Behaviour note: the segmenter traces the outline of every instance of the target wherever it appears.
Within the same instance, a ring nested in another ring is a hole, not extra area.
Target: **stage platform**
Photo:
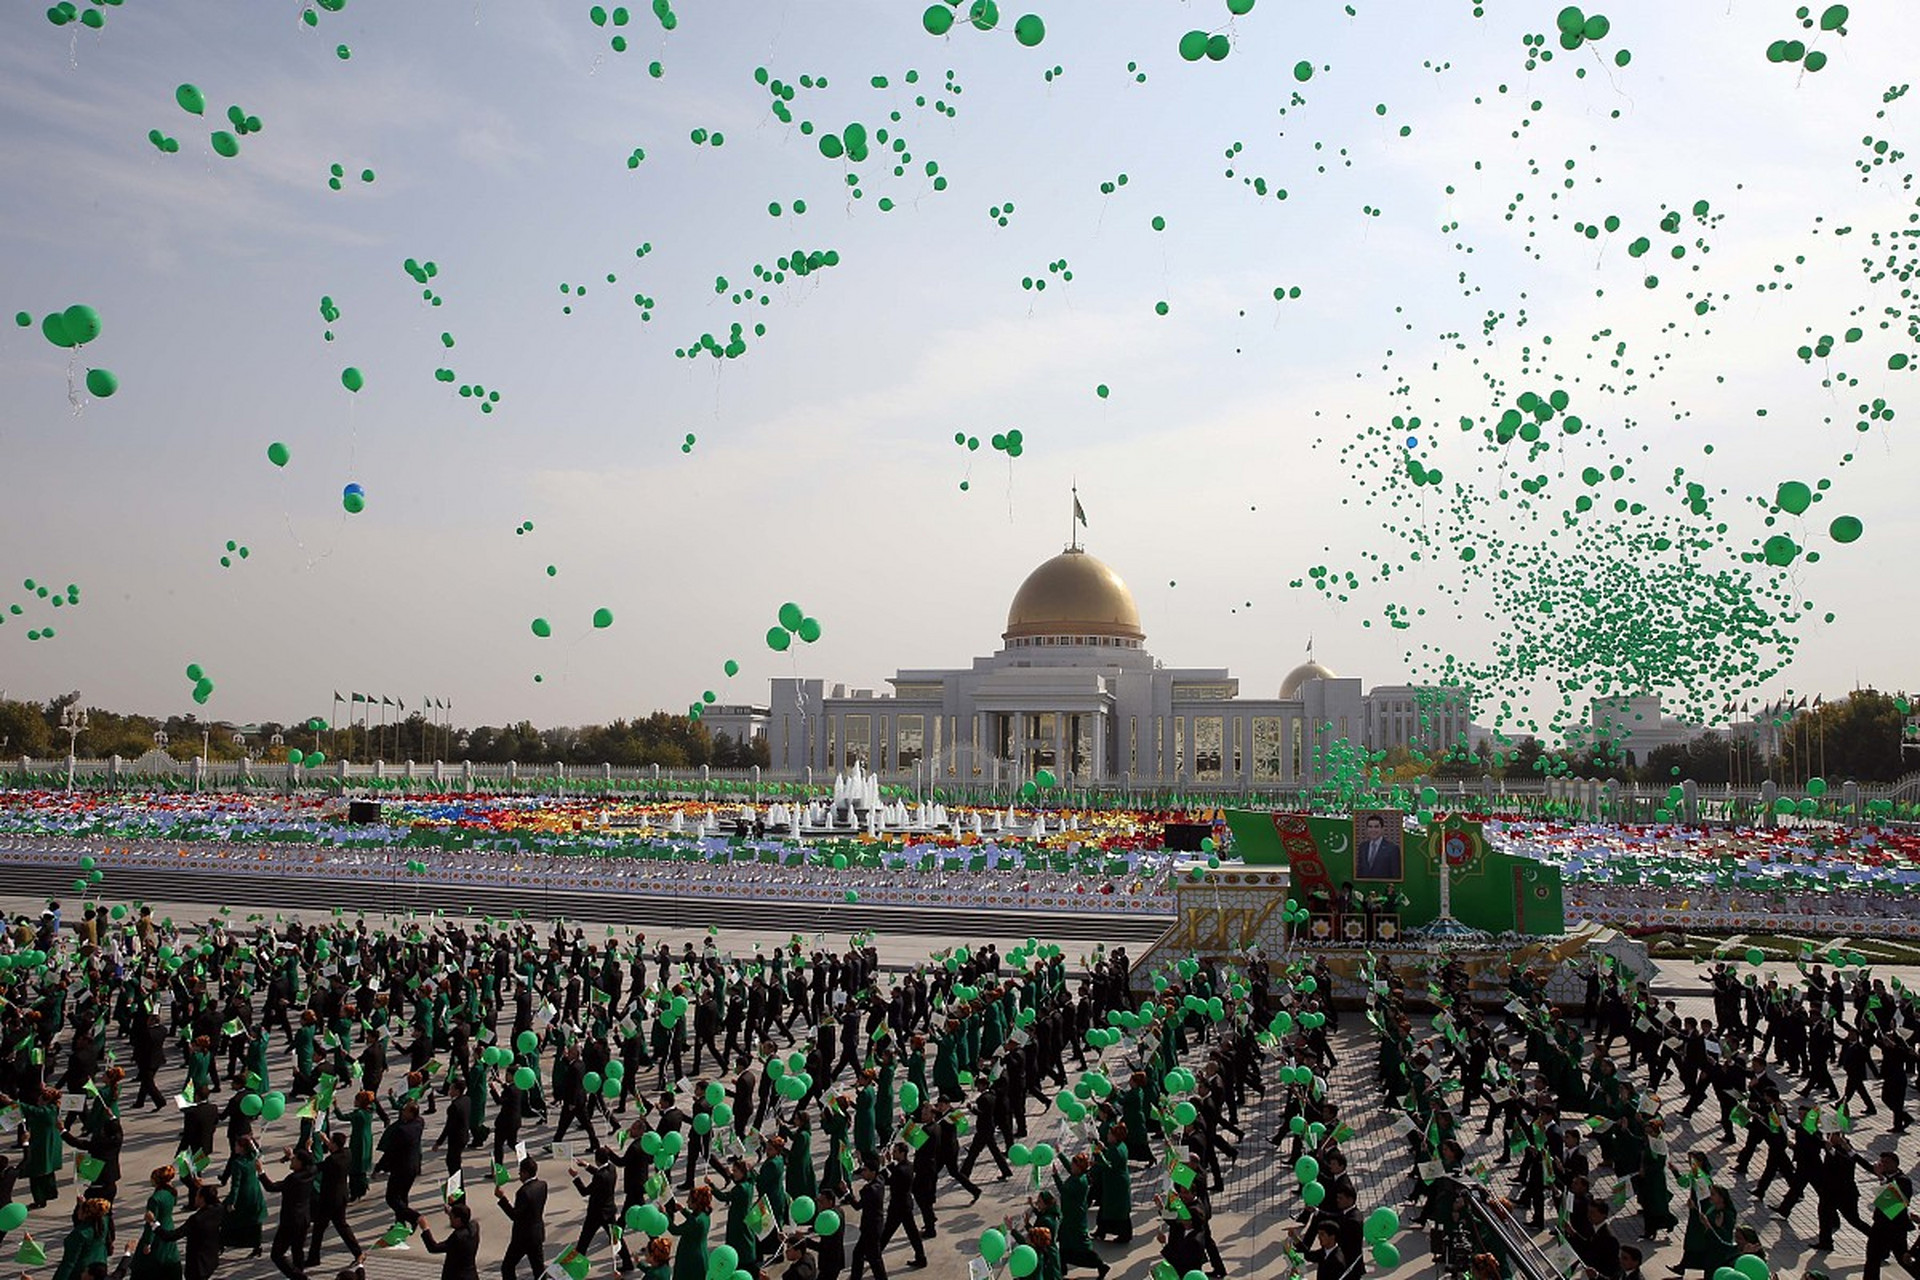
[[[1165,963],[1192,957],[1239,963],[1256,946],[1276,965],[1305,956],[1324,960],[1334,979],[1334,997],[1343,1008],[1363,1005],[1365,994],[1357,975],[1367,954],[1390,959],[1403,970],[1423,963],[1439,952],[1466,965],[1478,1004],[1505,1004],[1509,966],[1525,968],[1545,979],[1550,999],[1564,1005],[1584,998],[1584,968],[1607,955],[1624,970],[1649,979],[1654,972],[1642,943],[1610,927],[1586,923],[1555,936],[1429,936],[1429,929],[1400,930],[1396,917],[1375,917],[1372,937],[1365,936],[1366,921],[1350,922],[1345,917],[1311,916],[1306,923],[1290,927],[1283,917],[1292,882],[1286,866],[1224,864],[1216,868],[1204,868],[1203,878],[1194,880],[1191,867],[1182,870],[1175,883],[1177,916],[1167,930],[1131,964],[1135,985],[1148,990],[1152,972]],[[1362,937],[1347,939],[1351,923],[1361,923]]]

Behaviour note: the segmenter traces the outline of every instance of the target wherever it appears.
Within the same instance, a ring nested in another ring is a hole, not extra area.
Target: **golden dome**
[[[1332,679],[1337,677],[1333,671],[1318,662],[1310,660],[1292,670],[1283,680],[1278,695],[1282,699],[1292,699],[1298,697],[1301,688],[1307,681],[1317,679]]]
[[[1005,639],[1044,636],[1079,636],[1119,638],[1136,642],[1144,640],[1137,609],[1128,586],[1111,567],[1077,547],[1045,561],[1029,575],[1018,590],[1009,609]]]

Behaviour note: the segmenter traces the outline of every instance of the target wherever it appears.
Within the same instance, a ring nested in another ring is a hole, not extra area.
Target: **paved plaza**
[[[1231,1277],[1285,1275],[1287,1233],[1303,1212],[1289,1153],[1268,1143],[1279,1124],[1278,1104],[1251,1094],[1238,1117],[1237,1158],[1225,1163],[1225,1185],[1214,1197],[1214,1231]],[[1363,1216],[1380,1205],[1395,1206],[1406,1225],[1396,1240],[1403,1260],[1392,1277],[1436,1274],[1424,1234],[1412,1227],[1408,1153],[1377,1085],[1378,1043],[1357,1011],[1348,1010],[1332,1040],[1339,1064],[1328,1074],[1329,1087],[1354,1135],[1346,1144]],[[927,1245],[930,1280],[964,1280],[983,1230],[1020,1220],[1033,1187],[1027,1170],[997,1182],[990,1161],[975,1170],[985,1194],[976,1203],[943,1179],[936,1238]],[[1818,1256],[1810,1250],[1817,1233],[1812,1196],[1784,1220],[1755,1204],[1746,1180],[1731,1180],[1742,1223],[1757,1228],[1777,1275],[1798,1276],[1816,1264],[1837,1280],[1861,1272],[1865,1252],[1860,1234],[1843,1226],[1834,1252]],[[122,1249],[138,1234],[137,1202],[145,1171],[172,1158],[180,1114],[170,1108],[128,1114],[119,1228]],[[583,1219],[583,1201],[569,1183],[569,1161],[551,1150],[551,1124],[531,1118],[523,1134],[553,1190],[546,1234],[551,1254],[573,1240]],[[1133,1242],[1096,1244],[1116,1280],[1145,1280],[1158,1257],[1148,1175],[1135,1174]],[[1675,1159],[1696,1148],[1713,1153],[1715,1167],[1724,1171],[1734,1151],[1719,1140],[1716,1110],[1709,1104],[1690,1120],[1678,1118],[1678,1095],[1661,1098]],[[1675,1000],[1683,1014],[1711,1015],[1703,967],[1684,961],[1661,966],[1655,993]],[[1020,937],[939,939],[880,935],[872,939],[884,968],[907,967],[952,944],[1017,943]],[[375,1249],[367,1259],[371,1277],[437,1274],[440,1262],[416,1243],[405,1249]],[[75,1190],[71,1165],[64,1173],[60,1201],[32,1214],[26,1227],[57,1257]],[[476,1194],[483,1274],[496,1274],[509,1222],[484,1190]],[[391,1222],[377,1179],[373,1191],[356,1203],[349,1220],[365,1242],[375,1239]],[[748,930],[725,930],[716,941],[738,953],[778,946],[792,935]],[[1893,1142],[1884,1109],[1858,1123],[1855,1147],[1868,1154]],[[219,1274],[247,1280],[276,1274],[268,1260],[228,1250]],[[441,1158],[429,1150],[413,1204],[433,1221]],[[1659,1275],[1680,1258],[1680,1230],[1648,1244],[1647,1275]],[[1053,1140],[1060,1116],[1029,1100],[1026,1118],[1031,1142]],[[218,916],[206,906],[153,904],[182,925],[199,928]],[[276,1154],[295,1136],[290,1117],[261,1127],[265,1151]],[[469,1153],[465,1176],[476,1189],[487,1186],[487,1152]],[[706,930],[648,931],[649,942],[704,942]],[[1613,1226],[1623,1244],[1640,1240],[1631,1201]],[[885,1258],[891,1272],[906,1268],[912,1255],[903,1235],[896,1237]],[[1478,1114],[1466,1130],[1477,1145],[1468,1154],[1498,1157],[1497,1138],[1478,1138]],[[1494,1166],[1494,1194],[1509,1195],[1517,1163]],[[183,1074],[175,1052],[162,1075],[163,1088],[177,1094]],[[271,1062],[277,1079],[285,1079],[291,1063],[278,1037]],[[316,1276],[328,1276],[348,1259],[332,1244]],[[43,905],[23,898],[0,898],[11,916]],[[1092,945],[1067,947],[1070,972],[1088,957]],[[1901,1151],[1902,1167],[1913,1164],[1917,1145],[1909,1138]],[[610,936],[606,926],[582,926],[590,942]],[[1611,1192],[1611,1175],[1602,1174],[1594,1191],[1603,1199]],[[611,1263],[603,1246],[593,1274],[609,1274]],[[425,1118],[429,1142],[444,1121],[431,1114]],[[254,928],[240,913],[228,914],[232,928]],[[846,946],[846,936],[823,936],[826,946]],[[1685,1219],[1685,1198],[1676,1193],[1675,1208]],[[211,1172],[221,1169],[223,1153],[217,1150]],[[269,1170],[283,1168],[283,1159],[266,1161]]]

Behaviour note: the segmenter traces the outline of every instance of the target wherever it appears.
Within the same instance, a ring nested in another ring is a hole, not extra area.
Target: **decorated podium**
[[[1195,861],[1176,879],[1177,920],[1134,968],[1147,973],[1161,960],[1197,956],[1239,961],[1256,946],[1273,962],[1305,953],[1325,960],[1336,979],[1336,996],[1360,1000],[1355,974],[1366,952],[1414,961],[1442,951],[1466,968],[1488,1001],[1502,1000],[1506,976],[1515,965],[1542,974],[1554,999],[1573,1000],[1581,995],[1577,962],[1606,954],[1631,972],[1649,971],[1642,946],[1613,930],[1590,926],[1567,930],[1558,867],[1491,848],[1479,822],[1454,816],[1411,827],[1398,809],[1362,809],[1344,818],[1292,812],[1227,811],[1233,858],[1212,866]]]

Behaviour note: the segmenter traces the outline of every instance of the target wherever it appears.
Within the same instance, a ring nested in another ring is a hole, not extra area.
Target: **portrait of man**
[[[1393,810],[1368,810],[1355,813],[1354,866],[1354,879],[1361,881],[1401,881],[1403,876],[1402,822],[1400,812]]]

